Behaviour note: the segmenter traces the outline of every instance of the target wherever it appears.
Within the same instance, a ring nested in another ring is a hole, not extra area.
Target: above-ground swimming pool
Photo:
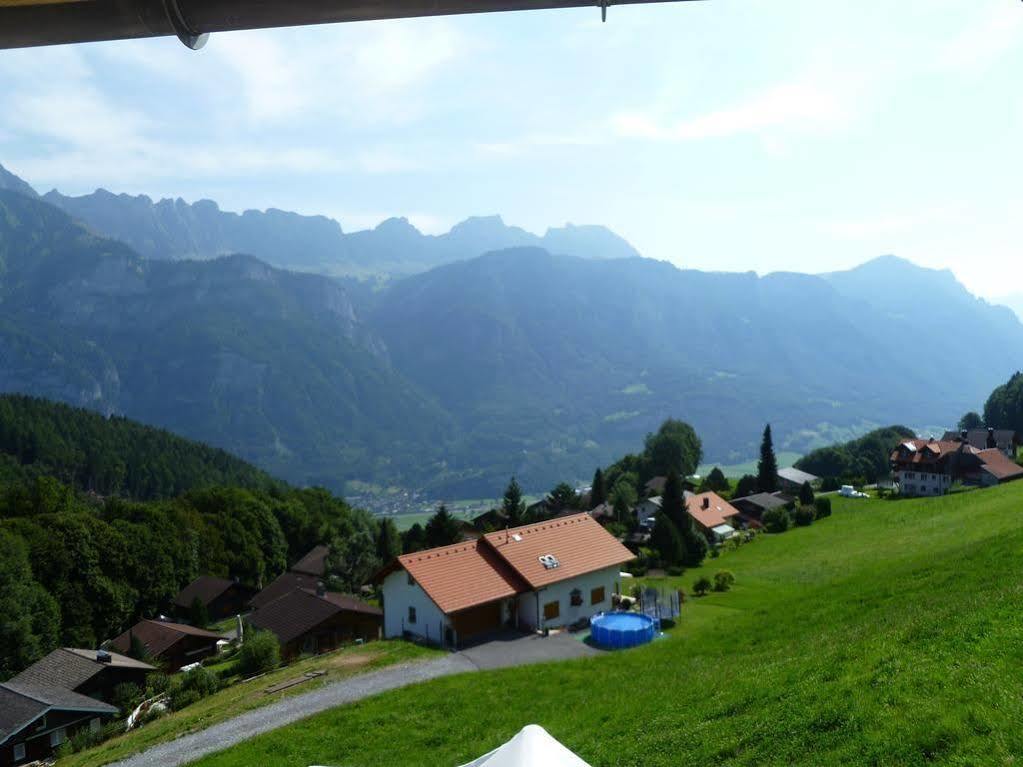
[[[656,632],[654,621],[651,617],[639,613],[623,612],[608,612],[595,615],[590,620],[591,631],[590,635],[592,640],[600,646],[612,648],[627,648],[651,642]]]

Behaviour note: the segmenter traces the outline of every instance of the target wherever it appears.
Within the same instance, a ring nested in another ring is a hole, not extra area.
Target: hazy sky
[[[210,197],[232,210],[274,207],[335,216],[346,230],[365,228],[390,215],[406,215],[424,231],[440,231],[468,215],[501,213],[506,221],[537,231],[566,222],[607,224],[647,255],[702,269],[821,271],[848,267],[886,252],[930,266],[951,268],[972,290],[989,297],[1022,290],[1023,187],[1023,5],[1017,0],[711,0],[610,9],[604,25],[596,8],[358,24],[216,35],[196,54],[170,39],[0,52],[0,162],[39,188],[82,194],[97,187],[155,196]]]

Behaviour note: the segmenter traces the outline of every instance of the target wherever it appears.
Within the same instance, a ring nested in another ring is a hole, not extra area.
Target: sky
[[[358,23],[308,28],[213,34],[204,50],[192,53],[173,38],[0,51],[0,163],[40,189],[79,195],[96,189],[217,201],[226,210],[273,207],[335,217],[347,232],[372,226],[388,216],[405,216],[425,232],[441,232],[470,215],[501,214],[506,222],[538,232],[567,222],[605,224],[645,254],[689,269],[830,272],[891,252],[928,267],[949,268],[976,294],[993,299],[1023,291],[1023,5],[1017,0],[710,0],[610,8],[604,25],[597,8]]]

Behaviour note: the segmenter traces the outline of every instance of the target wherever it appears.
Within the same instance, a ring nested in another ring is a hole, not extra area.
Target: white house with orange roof
[[[635,556],[588,514],[583,513],[487,534],[480,539],[399,556],[376,576],[383,594],[385,637],[398,637],[410,634],[447,646],[456,646],[472,638],[507,627],[533,631],[561,627],[611,608],[611,596],[620,592],[620,567]]]

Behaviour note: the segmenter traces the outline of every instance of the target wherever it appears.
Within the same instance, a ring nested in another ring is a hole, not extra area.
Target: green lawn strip
[[[440,653],[403,642],[385,641],[370,643],[300,660],[293,664],[247,682],[235,684],[180,711],[174,712],[123,735],[107,741],[93,748],[60,760],[59,767],[95,767],[124,758],[145,749],[188,733],[206,728],[246,711],[266,705],[285,697],[310,691],[324,685],[358,674],[398,663],[430,657]],[[324,670],[326,674],[273,694],[264,694],[266,688],[316,670]]]
[[[960,765],[1013,763],[1023,751],[1023,695],[1023,587],[1021,581],[1023,483],[981,492],[917,501],[835,500],[835,515],[812,526],[761,539],[675,578],[689,593],[695,578],[728,568],[738,578],[733,592],[688,599],[683,616],[669,638],[638,649],[577,661],[445,678],[334,709],[199,761],[200,767],[238,767],[254,764],[324,764],[373,767],[460,764],[498,745],[527,723],[539,723],[596,767],[651,767],[683,765]]]

